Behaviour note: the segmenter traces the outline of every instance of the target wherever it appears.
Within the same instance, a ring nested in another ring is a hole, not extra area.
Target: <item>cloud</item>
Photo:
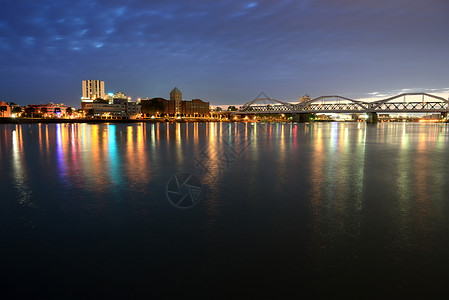
[[[419,86],[436,87],[444,85],[444,77],[449,66],[447,59],[448,39],[440,38],[447,35],[449,3],[435,0],[425,1],[328,1],[320,0],[298,1],[285,0],[273,1],[264,0],[243,2],[235,0],[220,2],[202,0],[192,1],[109,1],[67,0],[19,1],[4,0],[0,14],[0,62],[9,81],[19,81],[26,76],[45,86],[44,80],[58,80],[58,78],[43,77],[38,74],[65,74],[73,78],[73,87],[69,91],[52,89],[52,93],[79,99],[79,82],[83,79],[98,76],[123,85],[122,89],[136,89],[135,93],[144,97],[170,87],[171,82],[186,82],[199,92],[191,97],[201,97],[201,91],[216,87],[217,99],[229,99],[226,93],[233,89],[232,98],[239,97],[243,99],[268,86],[276,99],[294,99],[307,92],[317,95],[343,92],[347,95],[361,95],[371,90],[381,91],[399,89],[405,86]],[[22,99],[33,98],[33,93],[20,92]],[[18,91],[4,89],[5,95],[11,97]],[[420,77],[419,70],[433,70]]]

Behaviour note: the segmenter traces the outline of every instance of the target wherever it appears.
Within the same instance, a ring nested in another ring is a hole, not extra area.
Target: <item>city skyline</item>
[[[447,98],[449,93],[447,71],[449,64],[447,57],[449,42],[445,37],[449,24],[449,3],[445,1],[332,1],[276,1],[229,1],[225,3],[162,1],[130,1],[125,4],[114,1],[32,1],[7,1],[2,4],[0,27],[2,73],[0,101],[13,101],[21,105],[43,102],[61,102],[74,107],[80,107],[80,81],[90,79],[105,80],[105,93],[122,91],[133,98],[164,97],[175,85],[182,90],[187,99],[200,98],[214,105],[229,105],[242,104],[252,99],[261,91],[274,98],[293,102],[306,93],[314,96],[337,94],[356,99],[378,98],[406,91],[430,92]]]

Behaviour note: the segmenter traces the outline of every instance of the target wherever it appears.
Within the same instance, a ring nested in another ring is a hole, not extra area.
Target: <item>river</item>
[[[396,123],[334,123],[301,124],[262,123],[46,124],[0,125],[0,197],[1,283],[3,294],[10,297],[85,298],[204,296],[214,298],[273,296],[371,298],[413,297],[432,298],[449,296],[449,128],[446,124]]]

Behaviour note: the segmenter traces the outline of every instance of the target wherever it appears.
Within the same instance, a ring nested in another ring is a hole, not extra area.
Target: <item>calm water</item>
[[[359,123],[281,124],[250,124],[190,123],[186,124],[66,124],[0,125],[0,188],[1,294],[10,296],[85,297],[138,296],[155,297],[193,294],[210,297],[288,295],[297,297],[314,296],[378,297],[407,296],[432,297],[449,296],[449,128],[446,124],[386,123],[371,126]],[[181,181],[191,175],[192,187],[184,186],[177,190],[173,175]]]

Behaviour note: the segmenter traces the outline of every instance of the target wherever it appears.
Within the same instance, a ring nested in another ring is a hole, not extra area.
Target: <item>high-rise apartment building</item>
[[[82,83],[82,96],[81,100],[82,108],[84,108],[85,103],[87,103],[91,102],[96,99],[100,98],[101,99],[105,99],[105,94],[104,81],[96,80],[83,80]]]

